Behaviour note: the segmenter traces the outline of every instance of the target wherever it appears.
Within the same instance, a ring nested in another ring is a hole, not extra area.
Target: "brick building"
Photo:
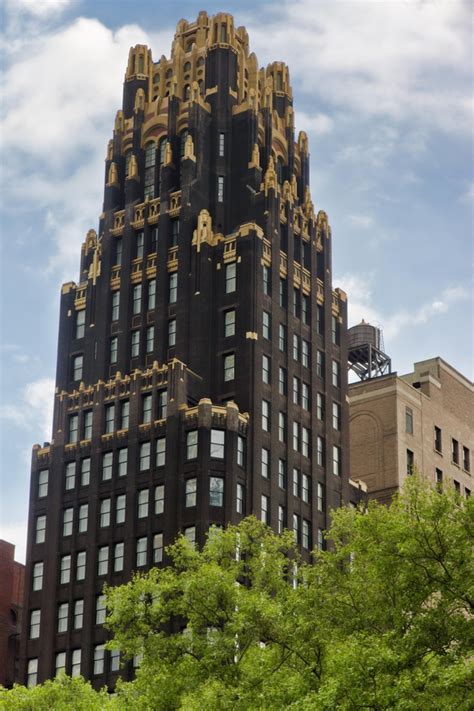
[[[413,372],[399,377],[396,373],[349,384],[351,477],[367,484],[369,497],[388,502],[415,466],[431,483],[440,485],[452,483],[462,496],[469,496],[472,490],[472,453],[474,449],[474,384],[439,357],[415,363]]]
[[[10,688],[14,682],[19,682],[19,668],[20,636],[22,620],[22,610],[24,591],[24,582],[25,566],[14,560],[15,545],[0,539],[0,685]]]
[[[23,679],[31,685],[64,670],[112,687],[119,673],[119,658],[105,650],[103,585],[127,582],[133,572],[166,563],[164,549],[181,532],[200,545],[210,526],[239,521],[251,512],[278,530],[292,528],[306,558],[314,544],[322,545],[330,509],[359,496],[348,479],[348,436],[346,324],[346,295],[331,285],[331,232],[325,212],[315,212],[309,190],[309,147],[304,131],[295,136],[293,100],[288,68],[278,61],[260,69],[243,27],[235,28],[231,15],[200,13],[196,23],[179,22],[170,55],[154,63],[150,49],[141,45],[131,48],[125,75],[123,101],[106,154],[104,200],[98,233],[90,229],[82,248],[79,281],[62,286],[53,435],[51,443],[33,447],[27,563],[23,663]],[[121,673],[130,678],[134,672],[130,663]]]

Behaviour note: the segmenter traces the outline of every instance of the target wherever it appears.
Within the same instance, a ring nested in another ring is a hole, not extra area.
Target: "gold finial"
[[[277,193],[279,188],[277,178],[276,172],[274,166],[274,161],[272,156],[270,154],[267,171],[265,172],[264,181],[265,195],[267,195],[270,188],[273,188]]]
[[[112,162],[109,169],[107,186],[113,186],[118,187],[118,174],[117,167],[115,162]]]
[[[260,161],[259,148],[257,143],[255,143],[253,147],[252,152],[251,160],[248,164],[248,168],[260,168]]]
[[[124,117],[123,112],[122,110],[118,110],[116,114],[115,123],[115,131],[118,132],[123,132],[124,128]]]
[[[294,199],[296,200],[298,196],[297,191],[297,181],[296,176],[297,175],[293,174],[291,180],[291,189]]]
[[[112,160],[113,158],[113,140],[109,140],[107,148],[107,160]]]
[[[212,219],[208,210],[202,209],[199,214],[196,231],[194,229],[192,244],[196,246],[197,252],[200,252],[201,244],[206,242],[210,245],[214,245],[216,241],[212,229]]]
[[[130,157],[128,168],[127,179],[137,179],[139,178],[138,173],[138,168],[136,156],[133,153]]]
[[[194,146],[192,136],[188,134],[185,141],[184,150],[184,154],[183,158],[184,160],[189,159],[195,162],[196,158],[194,152]]]
[[[308,138],[306,132],[302,131],[300,131],[298,137],[298,146],[300,154],[308,154]]]
[[[145,94],[143,89],[139,88],[136,93],[135,95],[134,108],[135,113],[139,110],[144,110],[145,108]]]
[[[304,199],[304,211],[307,218],[314,218],[314,206],[311,197],[309,186],[306,186],[305,190]]]
[[[163,165],[168,166],[172,164],[172,149],[171,144],[168,140],[165,145],[164,158]]]

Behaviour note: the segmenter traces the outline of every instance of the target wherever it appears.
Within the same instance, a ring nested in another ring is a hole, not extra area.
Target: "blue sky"
[[[439,355],[473,380],[473,216],[474,186],[472,140],[472,4],[460,1],[312,0],[273,3],[260,0],[228,2],[121,0],[4,0],[0,49],[2,57],[0,136],[2,142],[1,293],[1,536],[17,544],[17,559],[24,559],[31,445],[50,439],[60,284],[78,277],[80,246],[89,227],[96,228],[102,205],[103,164],[116,110],[120,107],[123,76],[130,45],[144,42],[151,47],[155,61],[163,54],[168,56],[176,22],[182,17],[193,21],[200,10],[232,12],[238,25],[245,25],[261,67],[274,59],[288,62],[293,87],[297,128],[306,130],[310,138],[312,195],[316,208],[328,211],[333,233],[333,282],[348,291],[351,324],[363,318],[384,326],[385,347],[397,372],[407,372],[415,361]]]

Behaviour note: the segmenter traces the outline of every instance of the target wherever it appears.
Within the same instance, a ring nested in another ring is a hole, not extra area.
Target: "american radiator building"
[[[291,528],[305,555],[321,542],[331,509],[352,498],[347,466],[348,438],[346,326],[346,295],[331,285],[331,230],[325,212],[315,212],[309,189],[309,143],[303,131],[297,135],[288,67],[278,61],[262,69],[249,49],[247,32],[225,13],[210,17],[202,11],[195,23],[179,22],[169,57],[153,61],[150,49],[140,44],[129,51],[122,102],[106,152],[104,200],[98,231],[90,229],[82,246],[79,280],[62,286],[52,442],[33,447],[23,641],[23,676],[31,686],[64,670],[112,687],[118,674],[133,675],[131,662],[119,671],[120,659],[105,650],[103,585],[127,582],[133,571],[167,563],[165,549],[180,532],[201,545],[209,528],[237,522],[252,513],[279,531]]]

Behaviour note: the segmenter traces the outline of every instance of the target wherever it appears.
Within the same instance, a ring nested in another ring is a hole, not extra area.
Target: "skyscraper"
[[[308,139],[302,131],[295,139],[293,103],[288,68],[278,61],[262,69],[249,49],[247,32],[225,13],[209,17],[202,11],[195,22],[179,21],[170,57],[153,62],[150,50],[142,44],[130,49],[121,108],[106,153],[104,201],[98,232],[90,230],[82,247],[79,282],[62,286],[52,443],[33,447],[27,563],[23,659],[25,680],[32,685],[63,670],[112,685],[119,671],[119,658],[105,651],[103,582],[115,585],[127,581],[132,572],[167,562],[164,549],[180,531],[200,545],[211,525],[221,526],[252,513],[278,530],[293,529],[306,557],[314,544],[321,546],[330,508],[349,500],[346,351],[346,296],[331,285],[331,233],[325,212],[315,213],[310,195]]]

